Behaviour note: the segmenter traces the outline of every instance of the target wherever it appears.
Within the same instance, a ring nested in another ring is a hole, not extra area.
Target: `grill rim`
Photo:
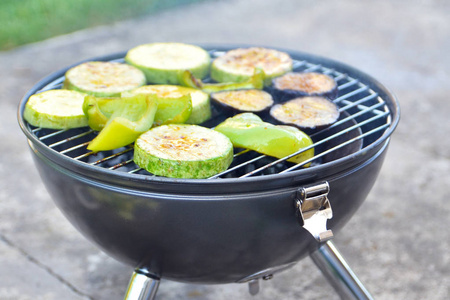
[[[276,184],[263,185],[270,189],[288,184],[296,184],[300,181],[311,181],[353,168],[376,153],[388,143],[390,137],[397,126],[400,118],[400,108],[396,96],[377,80],[371,76],[347,64],[328,58],[304,52],[274,47],[254,45],[214,45],[204,44],[199,46],[209,51],[227,51],[234,48],[263,47],[270,48],[289,53],[295,59],[305,60],[345,74],[350,73],[360,81],[371,88],[376,90],[378,96],[385,100],[385,104],[389,109],[391,119],[390,124],[378,139],[359,151],[328,163],[308,168],[295,170],[281,174],[277,174],[239,178],[193,179],[185,179],[160,177],[138,174],[131,174],[89,165],[83,162],[75,160],[50,148],[38,139],[33,133],[29,131],[23,117],[23,112],[28,98],[50,83],[64,76],[65,72],[72,67],[84,62],[97,60],[106,61],[121,59],[126,55],[126,51],[96,57],[83,60],[50,74],[39,81],[25,94],[20,103],[17,114],[19,125],[26,136],[33,151],[41,154],[64,169],[69,170],[84,177],[114,185],[125,186],[131,183],[142,183],[148,186],[143,190],[162,190],[167,191],[168,186],[174,185],[175,189],[181,185],[195,185],[198,190],[198,185],[206,187],[212,187],[212,193],[217,184],[223,187],[224,183],[242,187],[252,183],[258,185],[258,189],[262,189],[261,182],[270,183],[276,180]]]

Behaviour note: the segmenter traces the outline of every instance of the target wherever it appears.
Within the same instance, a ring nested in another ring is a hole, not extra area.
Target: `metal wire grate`
[[[233,162],[229,169],[210,178],[246,177],[250,176],[289,172],[307,166],[312,167],[330,162],[358,151],[369,145],[380,137],[391,124],[391,116],[388,106],[379,94],[372,89],[370,85],[332,68],[304,60],[294,60],[294,72],[321,72],[334,78],[338,84],[339,95],[334,101],[340,107],[341,117],[337,122],[330,126],[319,131],[308,133],[314,141],[313,145],[281,159],[277,159],[243,149],[236,149]],[[151,176],[155,176],[137,166],[133,161],[133,145],[110,151],[99,152],[95,154],[85,149],[89,142],[96,136],[96,132],[87,127],[65,130],[53,130],[42,128],[36,128],[27,124],[29,130],[43,143],[52,149],[75,160],[101,168],[106,168],[132,174],[136,173]],[[299,164],[287,163],[288,159],[310,149],[315,148],[315,156]],[[225,119],[226,115],[218,109],[213,107],[213,119],[206,122],[208,127],[213,127]],[[44,86],[39,92],[61,88],[64,77],[62,76]],[[225,52],[211,50],[210,53],[213,58],[219,56]],[[123,62],[123,58],[111,61]]]

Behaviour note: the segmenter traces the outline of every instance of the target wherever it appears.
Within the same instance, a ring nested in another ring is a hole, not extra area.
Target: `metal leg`
[[[150,277],[149,275],[144,273],[139,270],[135,270],[131,278],[124,300],[154,300],[160,283],[160,279]]]
[[[342,299],[373,300],[373,298],[353,272],[338,251],[332,242],[328,241],[320,246],[320,248],[314,252],[310,254],[310,256],[316,265],[321,271]]]

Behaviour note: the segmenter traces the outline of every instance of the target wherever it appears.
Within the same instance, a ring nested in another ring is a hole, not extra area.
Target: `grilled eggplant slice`
[[[207,178],[224,171],[228,168],[232,161],[233,157],[233,146],[229,139],[224,135],[211,129],[195,125],[175,124],[171,124],[153,128],[140,136],[135,143],[134,160],[136,164],[153,174],[161,176],[177,178]]]
[[[332,100],[336,98],[338,93],[337,83],[333,78],[325,74],[313,72],[306,72],[302,73],[294,72],[290,72],[274,79],[272,86],[277,98],[281,100],[286,100],[303,96],[321,96]]]
[[[32,95],[26,104],[24,112],[24,119],[33,126],[54,129],[66,129],[88,126],[88,120],[84,114],[82,108],[83,102],[86,94],[77,91],[61,90],[50,90],[38,94]]]
[[[75,90],[99,97],[114,97],[119,96],[122,92],[134,89],[145,84],[146,81],[144,73],[135,67],[125,64],[110,62],[93,61],[91,62],[83,63],[68,70],[65,75],[65,80],[63,84],[65,89]]]
[[[250,48],[240,48],[231,50],[214,60],[211,67],[211,78],[218,82],[242,82],[248,80],[253,74],[255,68],[262,68],[266,76],[265,84],[270,85],[272,78],[279,76],[292,70],[292,60],[289,54],[277,50],[258,47],[252,47]]]
[[[244,90],[227,91],[219,92],[211,94],[211,99],[226,109],[230,109],[231,111],[246,112],[253,112],[258,113],[266,110],[272,106],[274,102],[271,94],[268,93],[262,90],[252,89]]]
[[[147,85],[138,88],[129,92],[123,93],[122,96],[128,95],[145,94],[156,94],[160,98],[176,98],[187,95],[191,96],[192,105],[192,109],[191,113],[189,117],[184,123],[191,124],[200,124],[211,118],[211,114],[210,99],[208,94],[200,90],[196,89],[172,85]]]
[[[310,137],[297,128],[283,125],[275,125],[265,122],[255,114],[251,113],[242,113],[227,119],[215,127],[215,130],[221,132],[229,138],[235,147],[249,149],[270,156],[278,158],[284,158],[312,145],[312,141]],[[295,163],[300,163],[314,156],[314,149],[310,148],[288,159],[288,161]]]
[[[190,70],[197,78],[203,78],[208,74],[211,59],[207,51],[197,46],[180,43],[152,43],[138,46],[129,50],[125,58],[126,62],[140,69],[144,72],[149,83],[162,84],[179,84],[179,73],[185,70]]]
[[[318,129],[330,125],[338,120],[340,114],[338,106],[334,103],[326,98],[322,97],[300,97],[288,101],[282,104],[273,105],[270,111],[270,115],[275,119],[281,123],[289,125],[294,125],[302,129]]]

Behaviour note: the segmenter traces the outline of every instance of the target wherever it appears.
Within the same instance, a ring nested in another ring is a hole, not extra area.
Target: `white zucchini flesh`
[[[179,43],[152,43],[138,46],[129,50],[125,58],[126,62],[137,67],[145,73],[148,82],[158,84],[179,84],[179,75],[181,71],[190,70],[197,78],[203,78],[208,74],[211,59],[209,53],[202,48],[194,45]]]
[[[92,95],[102,97],[110,97],[119,96],[122,92],[134,89],[145,84],[146,80],[144,73],[139,69],[127,64],[111,62],[92,61],[90,62],[83,63],[68,70],[65,75],[64,88],[80,91]]]
[[[124,93],[123,95],[132,94],[155,94],[159,97],[177,98],[185,95],[190,93],[192,104],[192,110],[191,114],[189,118],[186,122],[188,124],[200,124],[204,122],[210,118],[211,114],[210,99],[208,94],[200,90],[195,89],[186,87],[171,85],[147,85],[138,88],[129,92]]]
[[[254,73],[255,68],[260,68],[264,71],[266,78],[266,82],[273,78],[292,70],[292,59],[287,53],[272,49],[257,47],[252,47],[250,48],[239,48],[231,50],[220,56],[213,61],[211,69],[211,76],[215,81],[222,82],[241,82],[249,79]]]
[[[135,143],[134,160],[136,164],[151,173],[160,176],[179,178],[207,178],[226,170],[232,162],[233,156],[233,147],[231,141],[224,135],[211,129],[195,125],[175,124],[171,124],[153,128],[140,136]]]
[[[24,119],[30,124],[37,127],[56,129],[67,129],[88,126],[88,121],[82,110],[83,102],[86,94],[75,91],[66,90],[60,89],[62,90],[51,90],[33,95],[27,101],[24,112]]]

